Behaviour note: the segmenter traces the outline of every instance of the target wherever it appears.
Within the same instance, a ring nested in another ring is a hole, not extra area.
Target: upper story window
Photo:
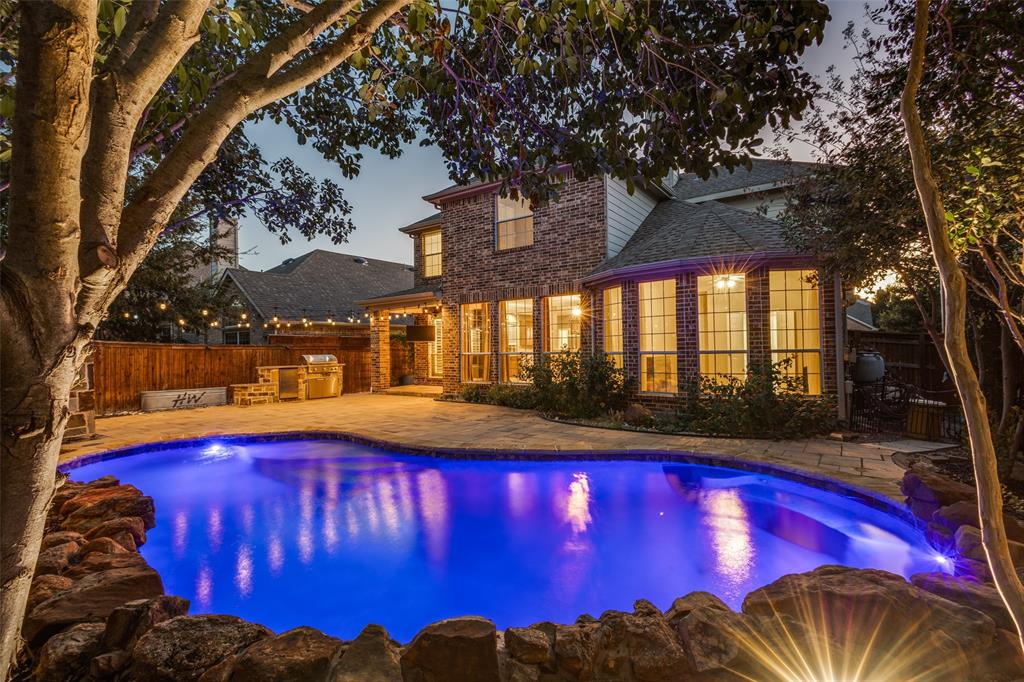
[[[789,270],[773,270],[769,271],[770,305],[770,330],[772,362],[777,363],[787,359],[791,362],[782,372],[796,379],[805,394],[817,395],[821,394],[821,346],[819,290],[814,280],[815,270],[794,269]]]
[[[746,379],[748,355],[745,274],[717,274],[698,277],[698,342],[701,375],[724,382],[731,377],[741,381]]]
[[[569,295],[551,296],[544,298],[544,352],[579,351],[581,344],[581,332],[582,310],[581,297],[578,293]]]
[[[502,250],[533,245],[533,213],[528,202],[524,199],[516,200],[496,195],[496,227],[497,249]]]
[[[423,262],[423,277],[439,277],[442,273],[441,236],[441,229],[424,232],[421,237],[421,246]]]

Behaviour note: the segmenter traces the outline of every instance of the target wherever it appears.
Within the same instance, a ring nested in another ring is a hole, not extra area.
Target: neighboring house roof
[[[433,214],[399,229],[402,233],[412,234],[434,227],[439,227],[441,224],[441,213],[437,212]]]
[[[756,213],[748,212],[713,201],[697,204],[672,198],[658,204],[619,253],[598,266],[593,274],[659,263],[693,260],[713,260],[717,258],[771,254],[794,254],[783,239],[781,223]]]
[[[356,301],[380,295],[403,285],[410,286],[413,281],[412,267],[406,264],[367,258],[317,249],[263,272],[232,268],[226,270],[225,281],[230,277],[262,318],[269,319],[276,315],[283,319],[293,319],[334,316],[340,318],[362,312]]]
[[[703,180],[694,173],[682,174],[673,189],[677,198],[696,202],[704,198],[723,198],[790,185],[799,177],[810,173],[818,165],[813,163],[766,159],[752,159],[750,171],[743,167],[738,167],[731,171],[721,167],[715,168],[708,180]]]
[[[847,307],[846,311],[848,331],[877,331],[878,327],[874,325],[871,304],[867,301],[861,300],[857,300]]]

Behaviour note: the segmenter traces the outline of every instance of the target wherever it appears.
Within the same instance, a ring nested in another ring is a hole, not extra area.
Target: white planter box
[[[154,411],[176,409],[182,409],[227,404],[227,387],[210,387],[208,388],[180,389],[141,392],[141,406],[143,411]]]

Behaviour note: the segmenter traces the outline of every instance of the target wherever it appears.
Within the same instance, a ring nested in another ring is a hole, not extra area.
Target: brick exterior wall
[[[491,358],[489,380],[497,383],[500,369],[500,334],[499,301],[514,299],[533,300],[534,352],[539,356],[544,350],[543,297],[568,293],[580,293],[584,316],[581,326],[581,347],[586,352],[603,350],[603,289],[621,285],[624,363],[628,376],[637,381],[639,373],[639,322],[638,285],[640,281],[675,277],[679,391],[699,376],[697,277],[706,271],[691,270],[640,278],[631,278],[587,288],[580,283],[606,256],[606,198],[603,178],[584,181],[570,180],[558,203],[534,211],[534,243],[527,247],[497,251],[495,228],[495,193],[489,192],[446,200],[441,203],[443,283],[440,311],[443,327],[443,390],[449,394],[458,393],[464,385],[461,379],[461,304],[484,302],[490,304]],[[759,364],[771,361],[769,263],[745,268],[749,364]],[[836,307],[832,279],[821,281],[819,303],[821,312],[823,392],[836,393]],[[418,383],[434,383],[427,377],[429,344],[417,344],[415,367]],[[676,397],[636,393],[634,399],[657,409],[671,409]],[[423,277],[420,235],[415,235],[416,284],[431,282]],[[383,328],[376,327],[371,345],[386,351],[387,331],[385,318]],[[375,368],[375,386],[388,386],[389,377],[379,377]],[[801,267],[800,262],[789,259],[778,268]],[[428,323],[429,314],[417,315],[417,324]],[[387,357],[374,365],[388,367]],[[808,260],[802,267],[814,267]]]
[[[498,251],[496,247],[495,194],[488,192],[446,202],[442,206],[442,227],[444,392],[455,393],[461,389],[460,304],[486,301],[490,304],[491,356],[490,381],[499,381],[499,300],[533,299],[534,347],[536,355],[543,351],[543,297],[558,294],[579,293],[584,312],[594,309],[580,281],[605,258],[605,189],[602,177],[583,181],[570,179],[559,201],[534,212],[534,243],[530,246]],[[581,346],[589,350],[593,337],[590,317],[585,314],[581,328]],[[417,254],[418,271],[422,260]]]

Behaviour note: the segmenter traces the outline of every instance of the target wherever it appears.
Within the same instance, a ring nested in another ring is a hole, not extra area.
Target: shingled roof
[[[284,319],[332,316],[342,318],[360,313],[363,309],[355,301],[372,298],[413,284],[413,270],[410,265],[317,249],[263,272],[234,268],[226,270],[225,279],[232,279],[262,318],[268,319],[276,315]]]
[[[673,189],[677,198],[688,200],[730,192],[736,192],[766,185],[784,185],[801,176],[812,172],[817,164],[812,163],[767,159],[753,159],[750,171],[743,166],[730,171],[722,167],[716,168],[708,179],[704,180],[692,173],[682,174]]]
[[[714,201],[697,204],[672,198],[658,204],[619,253],[598,266],[592,274],[636,266],[674,261],[766,254],[792,254],[783,237],[781,223],[756,213],[748,212]]]

